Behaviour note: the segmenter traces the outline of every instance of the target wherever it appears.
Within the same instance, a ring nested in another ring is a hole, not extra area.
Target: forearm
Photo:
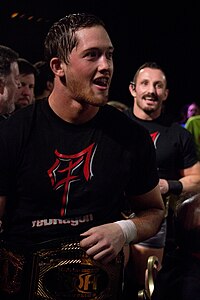
[[[134,240],[133,243],[137,243],[147,239],[155,235],[158,231],[164,218],[164,210],[162,209],[150,209],[147,211],[143,211],[135,215],[136,216],[132,219],[131,219],[134,223],[136,227],[137,231],[137,239]]]
[[[180,171],[181,177],[179,180],[182,184],[183,186],[183,192],[192,193],[196,193],[200,192],[200,162],[197,162],[196,164],[189,168],[184,169]]]
[[[189,192],[199,193],[200,191],[200,176],[198,175],[190,175],[183,177],[178,180],[182,183],[183,187],[183,188],[182,192],[186,192],[191,193]]]

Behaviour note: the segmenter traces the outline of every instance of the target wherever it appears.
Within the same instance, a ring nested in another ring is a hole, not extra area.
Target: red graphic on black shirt
[[[156,132],[150,134],[151,137],[154,144],[155,148],[157,148],[156,143],[160,134],[157,130]]]
[[[92,176],[92,169],[91,171],[92,158],[94,154],[92,156],[93,149],[95,144],[93,143],[88,147],[80,152],[76,154],[68,155],[62,154],[55,150],[55,154],[56,158],[55,162],[52,167],[48,170],[48,174],[51,180],[52,185],[54,190],[57,190],[64,187],[64,193],[63,191],[62,201],[61,216],[66,216],[66,208],[67,208],[69,192],[71,183],[80,179],[81,175],[80,171],[83,172],[83,175],[87,182]]]

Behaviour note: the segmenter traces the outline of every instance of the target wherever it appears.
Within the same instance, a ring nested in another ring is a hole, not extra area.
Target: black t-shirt
[[[147,131],[141,126],[131,120],[121,112],[108,105],[102,107],[94,118],[84,124],[76,125],[63,121],[50,108],[47,100],[38,100],[34,104],[20,110],[4,121],[0,131],[0,195],[6,195],[7,199],[5,222],[4,238],[11,244],[17,245],[28,245],[54,238],[78,234],[93,226],[115,221],[121,219],[121,212],[125,194],[132,196],[148,192],[158,184],[158,175],[156,169],[155,152],[153,144]]]
[[[6,119],[11,115],[9,114],[0,114],[0,122]]]
[[[180,170],[191,167],[198,161],[197,157],[194,143],[192,135],[184,128],[177,123],[169,121],[164,114],[154,120],[143,120],[138,118],[133,114],[132,109],[125,111],[124,113],[130,118],[146,128],[149,132],[154,143],[156,151],[157,169],[158,169],[159,177],[164,179],[177,180],[181,177]]]

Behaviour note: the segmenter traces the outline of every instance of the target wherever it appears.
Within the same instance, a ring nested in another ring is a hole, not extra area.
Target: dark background
[[[43,58],[43,41],[48,30],[53,23],[62,17],[69,13],[80,12],[88,12],[96,14],[103,19],[105,23],[115,48],[114,57],[114,74],[110,92],[110,100],[118,100],[128,105],[132,105],[132,98],[129,93],[128,87],[129,83],[138,67],[146,61],[155,61],[163,67],[167,75],[170,93],[167,103],[167,107],[169,112],[177,116],[180,109],[184,104],[194,101],[200,102],[200,64],[199,60],[200,48],[200,14],[198,8],[198,1],[168,3],[168,1],[161,2],[147,1],[142,1],[138,2],[129,0],[119,1],[102,0],[97,1],[93,0],[74,0],[70,1],[64,0],[48,1],[44,0],[36,1],[23,0],[13,1],[5,0],[0,2],[0,43],[11,47],[19,52],[20,56],[29,60],[33,63]],[[16,11],[20,14],[14,20],[9,16]]]

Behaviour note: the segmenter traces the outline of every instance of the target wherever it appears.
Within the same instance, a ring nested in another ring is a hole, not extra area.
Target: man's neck
[[[156,111],[149,113],[149,114],[145,112],[145,111],[141,109],[137,106],[134,105],[133,108],[133,114],[138,118],[144,120],[150,121],[156,119],[160,116],[161,112],[160,111]]]
[[[76,124],[82,124],[87,122],[93,118],[97,113],[99,111],[99,107],[96,107],[88,104],[84,104],[84,105],[74,100],[68,101],[59,101],[59,99],[55,99],[53,94],[52,93],[49,97],[49,104],[54,113],[58,115],[60,118],[69,123]]]

